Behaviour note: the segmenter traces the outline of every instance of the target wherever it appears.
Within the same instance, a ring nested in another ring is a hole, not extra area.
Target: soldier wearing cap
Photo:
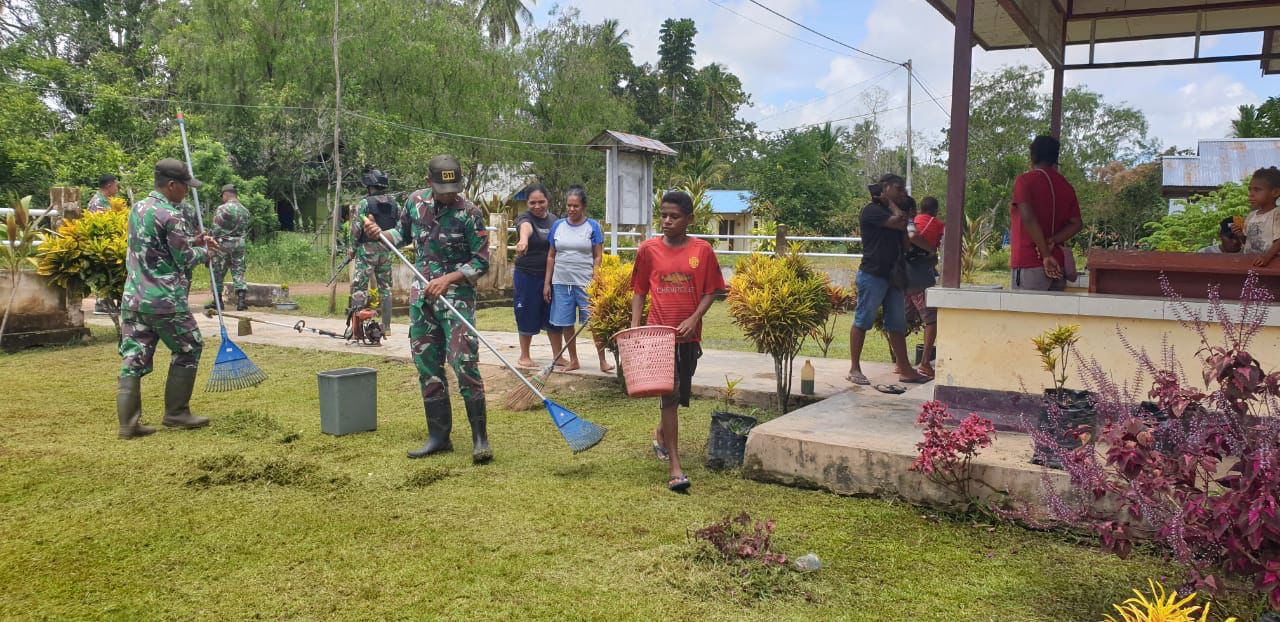
[[[236,298],[236,310],[241,311],[247,310],[246,297],[245,265],[246,239],[251,223],[251,215],[247,208],[238,202],[238,191],[232,183],[221,187],[222,204],[216,210],[210,232],[211,236],[217,241],[220,251],[213,256],[213,268],[216,287],[215,296],[222,296],[224,277],[230,271]],[[212,308],[213,302],[206,306]]]
[[[141,378],[152,371],[152,362],[158,343],[163,342],[172,354],[165,390],[163,424],[168,427],[188,429],[206,426],[209,419],[192,415],[189,405],[202,348],[202,338],[196,322],[188,310],[188,297],[191,269],[206,261],[209,252],[217,251],[217,242],[206,234],[193,232],[181,205],[190,188],[198,188],[202,184],[189,174],[184,163],[174,159],[163,159],[155,166],[155,190],[131,208],[128,219],[127,275],[121,306],[122,340],[119,347],[123,362],[118,381],[117,406],[120,439],[129,439],[152,434],[156,429],[142,425]]]
[[[355,269],[350,291],[348,314],[367,306],[370,277],[375,281],[379,295],[383,332],[388,335],[390,328],[392,301],[392,253],[375,237],[369,238],[361,226],[352,226],[348,258],[354,258]],[[382,172],[375,169],[362,176],[362,183],[366,186],[367,194],[357,205],[354,223],[361,223],[367,215],[383,228],[393,229],[400,216],[395,197],[386,192],[389,178]]]
[[[88,203],[87,210],[90,212],[101,212],[110,210],[110,199],[117,194],[119,184],[116,176],[109,174],[104,174],[98,178],[98,189],[91,198]]]
[[[476,281],[489,269],[489,248],[483,213],[462,195],[462,170],[453,156],[436,156],[429,162],[430,188],[416,191],[409,196],[395,228],[385,231],[394,244],[401,246],[414,242],[417,250],[416,267],[431,281],[425,286],[415,282],[410,310],[410,345],[419,376],[429,436],[422,448],[408,452],[409,458],[420,458],[434,453],[451,451],[452,412],[444,371],[446,361],[450,364],[459,383],[473,437],[473,461],[481,464],[493,459],[486,432],[486,407],[483,381],[478,370],[478,340],[438,299],[445,296],[469,321],[474,322]],[[372,219],[362,219],[364,231],[369,238],[377,239],[383,229]]]

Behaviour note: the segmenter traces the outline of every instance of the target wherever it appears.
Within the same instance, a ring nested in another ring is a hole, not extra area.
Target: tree
[[[533,15],[525,5],[523,0],[474,0],[476,4],[476,20],[485,30],[491,43],[495,45],[501,45],[506,42],[517,43],[521,37],[521,24],[530,25],[533,21]],[[536,0],[530,0],[530,4],[536,4]]]
[[[790,130],[776,137],[761,141],[756,148],[757,158],[747,166],[746,185],[753,191],[758,206],[771,205],[768,210],[761,209],[761,215],[773,217],[778,223],[789,225],[793,230],[844,235],[851,233],[852,223],[847,220],[832,221],[837,214],[853,214],[855,180],[846,166],[829,167],[823,162],[822,141],[830,139],[831,128],[811,128],[804,130]],[[851,158],[848,145],[838,141],[839,148],[828,156],[835,161]]]
[[[671,104],[673,115],[677,103],[688,82],[693,78],[695,47],[694,41],[697,31],[694,21],[687,18],[681,19],[669,18],[660,26],[658,71],[661,75],[666,97]]]
[[[1143,248],[1160,251],[1192,252],[1217,241],[1220,221],[1225,218],[1246,215],[1249,210],[1247,182],[1232,182],[1206,195],[1198,195],[1191,198],[1182,211],[1165,215],[1145,225],[1152,233],[1140,241]]]
[[[1250,105],[1241,105],[1238,109],[1239,118],[1232,122],[1232,137],[1242,138],[1280,137],[1280,96],[1272,96],[1258,106]]]

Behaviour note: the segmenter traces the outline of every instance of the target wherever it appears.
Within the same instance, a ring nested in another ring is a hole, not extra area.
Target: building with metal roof
[[[1225,138],[1198,141],[1197,155],[1187,156],[1166,156],[1162,158],[1162,195],[1170,200],[1171,211],[1175,211],[1182,200],[1195,195],[1209,193],[1230,182],[1237,182],[1247,178],[1257,169],[1280,165],[1280,138]]]
[[[713,217],[712,229],[722,236],[749,235],[757,224],[757,219],[751,212],[752,192],[745,190],[710,190],[705,192],[705,198],[710,204]],[[720,240],[716,245],[720,250],[751,250],[755,246],[748,240],[729,240]]]

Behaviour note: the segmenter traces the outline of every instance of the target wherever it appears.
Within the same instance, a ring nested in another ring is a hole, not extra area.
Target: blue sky
[[[868,113],[872,106],[887,110],[878,117],[891,136],[905,141],[905,72],[885,63],[867,59],[808,33],[744,0],[566,0],[558,5],[577,9],[591,23],[614,17],[630,32],[628,39],[637,62],[656,60],[658,27],[666,17],[690,17],[698,23],[697,64],[720,62],[742,78],[754,104],[741,115],[769,130]],[[1145,112],[1153,135],[1165,146],[1194,147],[1196,139],[1226,136],[1238,105],[1258,102],[1280,91],[1280,75],[1262,79],[1257,62],[1120,70],[1096,70],[1068,72],[1067,86],[1085,84],[1112,102],[1123,102]],[[912,59],[918,75],[936,96],[944,98],[950,94],[953,26],[923,0],[762,0],[766,5],[836,39],[893,60]],[[1191,55],[1193,44],[1190,38],[1100,46],[1095,56],[1098,61]],[[946,114],[917,87],[914,94],[913,123],[919,152],[941,141],[941,131],[947,124]],[[1010,64],[1048,67],[1034,50],[987,52],[975,47],[974,67],[988,72]],[[1207,38],[1202,41],[1202,54],[1258,53],[1261,45],[1261,33]],[[545,23],[554,4],[542,0],[533,7],[537,23]],[[884,88],[880,102],[868,101],[868,87]],[[1069,51],[1069,62],[1083,60],[1084,48]],[[1045,73],[1044,88],[1048,90],[1051,74]],[[949,99],[941,99],[941,107],[949,111]]]

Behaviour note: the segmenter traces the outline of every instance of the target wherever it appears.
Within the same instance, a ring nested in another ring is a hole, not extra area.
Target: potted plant
[[[128,211],[123,207],[117,208],[113,198],[112,210],[85,213],[80,219],[64,219],[55,231],[39,246],[37,274],[48,277],[53,284],[70,289],[75,288],[91,293],[103,301],[117,333],[117,340],[121,338],[119,311],[127,274],[125,263],[128,247],[127,231]]]
[[[755,417],[732,413],[734,401],[738,394],[737,385],[742,381],[741,377],[733,379],[726,375],[724,388],[720,391],[722,400],[718,408],[712,412],[707,446],[706,467],[713,470],[723,470],[737,468],[742,465],[749,432],[759,423]]]
[[[274,300],[275,308],[279,310],[295,310],[299,308],[299,304],[290,299],[288,283],[282,283],[278,290],[278,297]],[[376,296],[376,288],[372,290]]]
[[[1081,446],[1081,432],[1088,432],[1091,438],[1094,419],[1094,409],[1089,391],[1065,389],[1070,355],[1079,339],[1079,325],[1060,325],[1032,339],[1044,370],[1050,373],[1053,388],[1045,389],[1036,427],[1038,432],[1032,462],[1057,469],[1063,468],[1058,454]]]
[[[801,256],[794,254],[779,256],[753,254],[738,264],[729,287],[729,313],[735,323],[754,344],[758,351],[770,354],[774,360],[779,411],[787,412],[794,370],[794,360],[805,338],[821,327],[831,313],[832,302],[828,295],[826,278]]]

